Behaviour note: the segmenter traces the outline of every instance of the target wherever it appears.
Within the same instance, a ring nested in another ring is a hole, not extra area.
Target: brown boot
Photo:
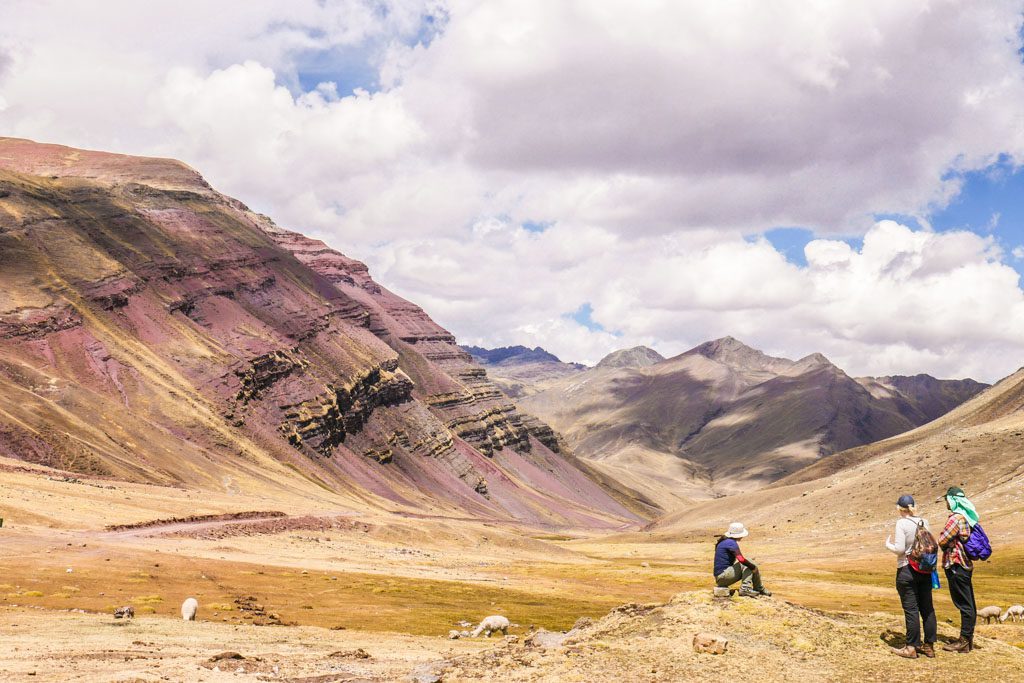
[[[973,638],[966,639],[961,637],[955,641],[945,645],[943,649],[950,652],[961,653],[968,653],[972,651],[973,647]]]
[[[942,649],[949,652],[959,652],[965,641],[962,637],[958,637],[957,639],[948,643],[944,645]]]
[[[933,643],[926,642],[916,648],[918,653],[928,658],[935,658],[935,652]]]
[[[912,645],[908,645],[902,648],[891,648],[891,651],[898,656],[909,659],[918,658],[918,650]]]

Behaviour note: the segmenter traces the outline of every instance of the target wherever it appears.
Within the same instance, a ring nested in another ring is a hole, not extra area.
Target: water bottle
[[[932,572],[931,577],[931,584],[933,589],[938,589],[941,587],[937,570]]]

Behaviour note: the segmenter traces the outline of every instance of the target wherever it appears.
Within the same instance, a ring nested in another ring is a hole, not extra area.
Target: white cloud
[[[570,359],[595,360],[616,346],[649,342],[668,354],[709,337],[731,334],[789,356],[820,349],[855,372],[926,372],[994,377],[1021,364],[1020,284],[994,241],[968,233],[934,234],[870,218],[879,212],[921,216],[957,196],[962,171],[983,168],[1001,152],[1019,160],[1024,142],[1019,114],[1024,102],[1017,3],[889,2],[829,3],[585,2],[429,0],[254,1],[209,3],[186,0],[167,6],[117,0],[88,7],[46,1],[8,0],[0,32],[0,132],[48,141],[180,158],[202,170],[212,184],[291,227],[309,232],[370,263],[377,277],[423,306],[467,341],[540,344]],[[742,238],[778,225],[808,225],[820,235],[864,235],[862,250],[829,238],[806,245],[807,269],[799,269],[763,240]],[[605,332],[589,330],[564,317],[587,301]],[[379,71],[380,90],[347,92],[366,65]],[[540,235],[520,228],[524,220],[554,224]],[[326,82],[313,89],[307,79],[313,62]],[[417,39],[444,27],[427,45]]]

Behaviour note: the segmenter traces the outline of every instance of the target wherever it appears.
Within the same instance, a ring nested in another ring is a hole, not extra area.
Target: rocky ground
[[[903,660],[889,653],[889,646],[902,646],[903,639],[892,616],[879,614],[833,614],[805,608],[777,599],[713,598],[708,590],[680,594],[665,605],[623,605],[596,623],[572,630],[565,638],[546,641],[547,647],[531,646],[530,641],[508,643],[506,647],[462,657],[446,669],[445,680],[558,681],[695,681],[719,678],[726,672],[730,680],[793,681],[981,680],[982,670],[987,680],[1018,680],[1024,664],[1024,649],[999,641],[979,636],[978,650],[968,656],[940,653],[936,659]],[[726,639],[725,653],[713,654],[695,651],[694,638],[699,634]],[[940,630],[943,642],[957,634],[945,623]],[[1024,631],[1016,626],[1005,626],[1020,636]]]
[[[5,608],[0,611],[0,672],[10,681],[285,681],[315,683],[363,681],[697,681],[729,671],[731,677],[771,681],[885,681],[909,678],[918,681],[963,680],[1017,680],[1024,662],[1024,642],[1004,642],[1024,636],[1024,624],[981,627],[975,652],[965,656],[940,652],[936,659],[901,660],[888,652],[889,647],[903,644],[897,617],[887,614],[828,613],[795,605],[780,599],[713,598],[709,589],[678,594],[666,604],[623,604],[598,621],[583,618],[565,634],[541,629],[493,639],[462,639],[302,627],[260,627],[142,616],[130,621],[117,621],[106,615]],[[694,640],[698,636],[727,643],[719,655],[695,651]],[[951,624],[940,625],[940,643],[957,635]],[[989,636],[999,630],[1003,640]]]

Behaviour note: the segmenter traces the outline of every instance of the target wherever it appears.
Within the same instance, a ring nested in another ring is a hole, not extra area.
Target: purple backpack
[[[967,557],[971,560],[988,560],[992,553],[990,541],[979,523],[972,528],[968,539],[964,544],[964,550]]]

